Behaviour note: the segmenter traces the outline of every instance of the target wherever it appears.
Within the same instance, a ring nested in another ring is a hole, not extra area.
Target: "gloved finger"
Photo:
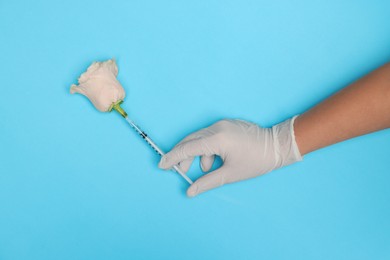
[[[178,143],[175,146],[175,147],[185,143],[191,141],[195,139],[198,139],[205,136],[206,130],[207,129],[201,129],[197,131],[190,134],[184,138]]]
[[[192,157],[190,158],[185,160],[179,163],[179,166],[181,170],[185,173],[187,173],[187,172],[189,169],[194,159],[194,157]]]
[[[207,138],[198,138],[200,139],[195,139],[191,141],[186,142],[176,146],[169,152],[162,157],[158,166],[163,169],[169,169],[175,165],[183,161],[192,157],[203,155],[207,155],[211,156],[213,154],[213,150],[211,149],[212,145]]]
[[[201,161],[200,162],[201,168],[203,172],[206,172],[210,170],[214,162],[215,158],[215,156],[213,155],[209,156],[205,155],[201,157]]]
[[[209,190],[223,185],[224,183],[225,175],[227,170],[226,167],[222,167],[214,171],[203,176],[197,180],[188,188],[187,192],[187,196],[192,197]]]
[[[202,136],[203,129],[200,130],[195,132],[187,136],[178,143],[175,146],[172,150],[178,147],[179,146],[184,144],[190,141],[201,138]],[[179,163],[179,165],[182,171],[185,173],[188,171],[194,159],[193,157],[188,159],[187,159]],[[159,167],[162,168],[160,165],[161,165],[162,157],[159,164]]]

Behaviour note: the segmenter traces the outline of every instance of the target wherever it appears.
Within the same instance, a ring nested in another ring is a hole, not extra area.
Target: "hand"
[[[174,147],[171,151],[161,158],[159,167],[163,169],[169,169],[178,163],[183,171],[187,172],[195,156],[201,156],[201,167],[204,172],[208,172],[211,168],[216,154],[223,160],[223,165],[216,170],[203,176],[191,185],[187,191],[187,195],[192,197],[198,194],[225,184],[247,179],[261,175],[294,162],[302,160],[301,156],[296,143],[294,135],[293,125],[295,117],[270,128],[263,128],[255,124],[240,120],[223,120],[189,135]]]

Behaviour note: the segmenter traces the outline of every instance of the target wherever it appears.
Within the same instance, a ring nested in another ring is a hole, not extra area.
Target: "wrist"
[[[275,145],[276,149],[275,150],[277,154],[280,159],[278,165],[280,167],[288,165],[298,161],[304,160],[300,152],[295,136],[294,125],[295,121],[298,116],[294,116],[294,117],[287,120],[272,127],[273,137],[274,135]]]
[[[308,129],[306,121],[303,116],[298,116],[300,117],[297,117],[294,123],[294,131],[296,143],[301,155],[305,155],[310,152],[314,150],[312,142],[310,140],[312,135],[308,135]]]

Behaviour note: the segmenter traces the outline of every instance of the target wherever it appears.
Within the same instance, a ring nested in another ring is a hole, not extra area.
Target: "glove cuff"
[[[279,167],[285,166],[293,163],[298,161],[302,161],[303,158],[299,151],[298,146],[295,139],[294,129],[294,125],[295,119],[299,116],[297,115],[287,120],[272,127],[273,136],[275,141],[275,150],[278,155],[278,158],[280,158]]]

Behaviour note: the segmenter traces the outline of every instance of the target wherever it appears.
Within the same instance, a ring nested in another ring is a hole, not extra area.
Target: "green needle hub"
[[[121,100],[120,100],[115,103],[113,103],[110,107],[108,111],[110,111],[110,112],[114,109],[116,111],[125,118],[127,117],[127,113],[123,110],[124,109],[120,107],[120,104],[124,102]]]

